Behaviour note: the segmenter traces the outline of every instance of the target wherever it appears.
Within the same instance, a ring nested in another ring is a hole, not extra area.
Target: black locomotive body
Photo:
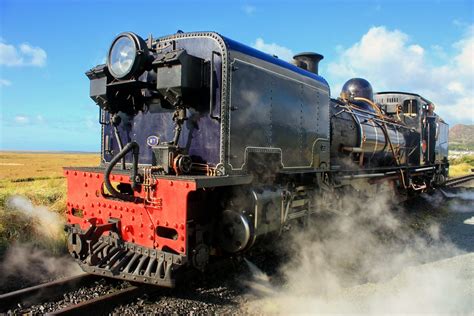
[[[370,188],[388,182],[402,197],[431,189],[445,180],[448,171],[447,150],[447,126],[434,112],[432,103],[417,95],[408,93],[377,93],[374,100],[369,82],[356,78],[347,82],[339,99],[331,99],[329,85],[317,72],[321,54],[300,53],[291,64],[214,33],[181,33],[161,38],[144,40],[132,33],[123,33],[113,41],[106,64],[95,67],[86,73],[91,81],[91,97],[99,105],[102,128],[101,165],[96,168],[65,168],[68,184],[68,245],[71,253],[84,270],[93,273],[172,287],[183,269],[191,267],[204,271],[210,262],[221,257],[243,254],[265,236],[277,236],[290,226],[301,227],[313,213],[320,212],[325,195],[360,184],[363,179]]]

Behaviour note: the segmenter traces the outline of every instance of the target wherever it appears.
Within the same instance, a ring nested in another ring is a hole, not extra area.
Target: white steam
[[[474,216],[472,217],[467,219],[462,223],[470,225],[474,225]]]
[[[448,198],[456,198],[468,201],[473,201],[474,199],[474,191],[468,190],[470,191],[463,191],[455,193],[447,192],[444,191],[440,189],[444,196]]]
[[[78,274],[82,271],[69,255],[57,254],[59,248],[62,253],[65,245],[65,234],[63,229],[65,223],[64,218],[57,213],[51,211],[45,206],[34,206],[31,201],[24,197],[20,196],[13,196],[6,201],[7,211],[15,213],[22,216],[28,220],[27,224],[23,229],[22,235],[19,239],[22,243],[18,241],[10,245],[4,254],[0,263],[0,286],[11,286],[17,278],[29,281],[29,283],[51,279],[61,276],[66,276]]]
[[[251,313],[274,314],[306,314],[351,313],[376,315],[416,313],[445,314],[466,314],[474,312],[474,254],[463,255],[453,244],[443,238],[439,225],[435,223],[424,223],[413,228],[413,219],[406,220],[406,213],[390,204],[390,197],[383,195],[373,198],[358,198],[346,195],[342,197],[345,215],[323,216],[313,222],[310,231],[294,233],[291,239],[290,261],[282,267],[281,271],[284,281],[282,286],[271,285],[260,273],[253,272],[257,277],[256,286],[249,287],[260,295],[252,301],[242,306],[243,310]],[[423,227],[419,232],[417,227]]]
[[[70,256],[55,256],[46,250],[35,247],[29,244],[14,244],[7,249],[3,260],[0,264],[0,273],[2,276],[0,279],[0,287],[12,282],[11,279],[19,278],[27,280],[31,283],[56,278],[62,276],[70,276],[82,273],[80,267],[74,262]]]
[[[36,206],[28,199],[22,196],[13,196],[6,201],[7,208],[17,212],[27,217],[33,221],[35,232],[42,237],[52,240],[60,239],[64,232],[63,228],[65,223],[64,219],[57,213],[50,211],[46,206]]]

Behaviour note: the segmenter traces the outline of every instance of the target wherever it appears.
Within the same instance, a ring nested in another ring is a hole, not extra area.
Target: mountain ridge
[[[449,133],[449,140],[450,144],[449,146],[451,150],[467,150],[471,151],[474,150],[474,125],[460,124],[456,124],[450,128]]]

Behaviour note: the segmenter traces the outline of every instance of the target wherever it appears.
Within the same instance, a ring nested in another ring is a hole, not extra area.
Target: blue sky
[[[99,151],[100,139],[97,120],[98,108],[88,96],[89,84],[85,71],[102,62],[115,35],[123,31],[133,31],[145,38],[151,32],[155,37],[173,33],[179,29],[185,31],[215,31],[241,42],[287,59],[294,53],[309,51],[321,52],[325,57],[321,64],[320,73],[330,83],[333,96],[337,96],[341,86],[347,79],[355,76],[368,78],[375,90],[406,90],[420,93],[437,104],[437,111],[452,125],[456,123],[474,124],[474,1],[443,1],[188,1],[20,1],[0,0],[0,103],[1,109],[0,150],[60,150]]]

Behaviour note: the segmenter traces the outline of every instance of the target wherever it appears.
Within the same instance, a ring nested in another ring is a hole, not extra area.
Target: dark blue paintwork
[[[220,122],[209,117],[209,104],[203,104],[197,109],[188,109],[188,120],[184,123],[178,146],[186,149],[194,161],[207,163],[214,165],[219,164],[220,136]],[[174,133],[173,111],[161,109],[157,111],[142,110],[134,116],[128,117],[122,113],[122,122],[119,126],[118,130],[124,144],[132,140],[137,142],[140,147],[139,164],[152,164],[152,150],[147,141],[150,136],[159,138],[160,143],[172,141]],[[219,48],[214,40],[202,36],[202,38],[182,38],[176,41],[176,49],[184,49],[191,55],[210,60],[212,51],[219,52]],[[220,56],[214,59],[215,64],[214,68],[216,72],[214,116],[220,115],[221,62]],[[108,163],[119,151],[118,145],[112,127],[107,124],[104,128],[104,139],[107,135],[110,140],[110,147],[114,154],[104,153],[104,158]],[[131,162],[132,158],[130,154],[126,156],[126,162]],[[172,49],[171,45],[168,50]]]
[[[195,161],[217,165],[220,161],[220,149],[221,137],[226,137],[220,134],[220,122],[209,117],[209,104],[204,104],[198,108],[188,111],[189,120],[185,123],[178,146],[186,148]],[[134,116],[122,117],[122,123],[118,129],[124,145],[132,140],[137,142],[140,147],[139,164],[151,164],[153,155],[150,144],[146,143],[149,137],[158,137],[160,142],[172,141],[174,125],[172,118],[172,111],[164,110],[156,112],[147,110],[140,112]],[[322,77],[250,47],[222,36],[228,50],[242,53],[273,64],[316,81],[329,89],[328,83]],[[183,37],[175,40],[175,49],[184,49],[190,54],[209,61],[213,51],[220,53],[220,47],[212,38],[204,36],[202,37]],[[222,64],[221,55],[217,54],[214,59],[215,78],[216,78],[214,97],[215,102],[213,116],[220,116],[221,102],[221,89],[222,85],[221,78],[222,74],[221,69]],[[107,124],[104,128],[104,137],[108,137],[112,153],[104,153],[105,161],[110,161],[119,151],[118,145],[112,127]],[[131,156],[127,154],[126,161],[131,163]],[[174,48],[170,45],[165,51]]]
[[[222,36],[228,48],[242,53],[274,64],[315,80],[316,80],[324,85],[329,89],[329,85],[326,80],[322,77],[313,73],[298,67],[287,62],[248,46],[228,38]]]

